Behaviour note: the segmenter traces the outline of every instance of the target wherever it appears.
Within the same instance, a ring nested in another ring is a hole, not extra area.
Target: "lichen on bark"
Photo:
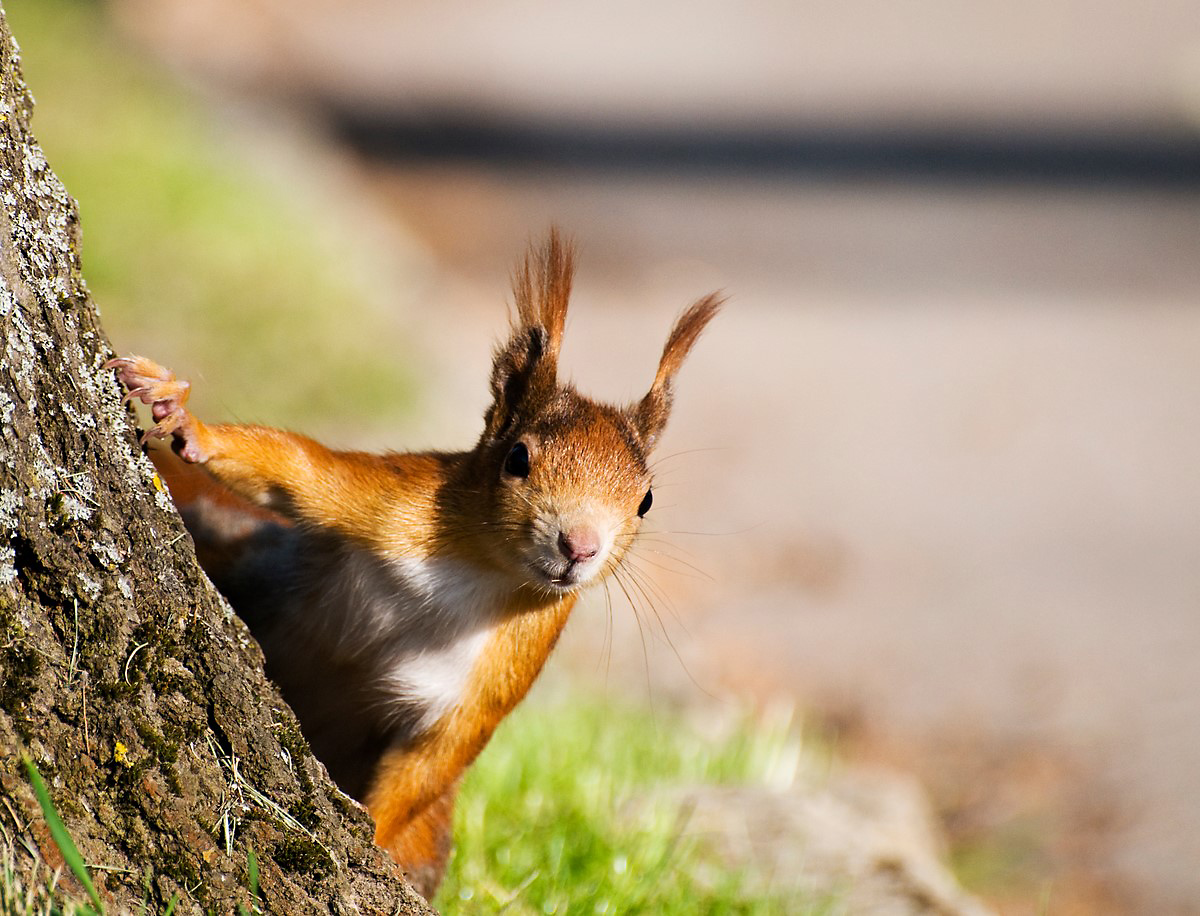
[[[260,651],[200,570],[180,519],[140,450],[113,377],[101,367],[112,354],[81,272],[78,211],[29,130],[34,102],[20,74],[18,48],[0,6],[0,496],[0,836],[11,840],[17,867],[32,873],[38,858],[53,868],[62,866],[20,762],[23,752],[35,762],[107,905],[115,911],[160,912],[176,899],[175,913],[226,912],[251,903],[247,870],[249,849],[257,854],[262,899],[273,912],[429,912],[373,842],[368,816],[334,787],[299,735],[294,717],[263,674]],[[83,894],[67,874],[63,892]]]

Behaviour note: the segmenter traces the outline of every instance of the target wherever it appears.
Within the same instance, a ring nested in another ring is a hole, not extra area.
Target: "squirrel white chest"
[[[303,601],[285,602],[280,620],[261,639],[293,706],[303,707],[309,723],[319,722],[321,729],[340,734],[352,718],[369,720],[371,730],[392,732],[402,741],[424,732],[462,699],[470,678],[501,617],[510,586],[501,577],[451,558],[382,557],[361,547],[342,544],[307,571]],[[316,688],[312,672],[337,670],[341,689],[330,691]]]
[[[502,582],[472,566],[450,559],[419,559],[399,558],[389,563],[401,586],[394,598],[399,605],[388,623],[392,638],[380,673],[383,692],[399,711],[418,711],[417,732],[429,728],[463,698],[472,671],[490,639],[507,596]]]
[[[270,613],[260,619],[256,634],[267,656],[269,670],[302,723],[307,739],[344,789],[361,798],[383,746],[408,744],[435,724],[465,698],[471,679],[500,622],[511,588],[503,579],[465,563],[446,558],[388,557],[343,541],[309,540],[303,533],[288,530],[274,559],[277,568],[298,553],[306,558],[286,587],[273,593]]]

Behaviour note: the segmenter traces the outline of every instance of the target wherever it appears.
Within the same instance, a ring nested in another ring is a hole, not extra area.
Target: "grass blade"
[[[259,892],[259,873],[257,859],[255,854],[253,848],[248,848],[247,860],[249,883],[249,890],[254,903],[254,908],[255,912],[261,912],[261,900]]]
[[[23,761],[29,774],[29,778],[51,834],[65,861],[81,884],[99,913],[104,914],[104,906],[92,882],[84,860],[54,806],[40,773],[28,755],[22,754]]]

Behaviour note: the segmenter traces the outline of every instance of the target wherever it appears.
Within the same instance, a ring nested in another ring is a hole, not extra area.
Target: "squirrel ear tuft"
[[[648,449],[654,446],[668,419],[672,400],[672,381],[679,368],[707,325],[718,312],[724,301],[724,296],[714,292],[692,304],[678,318],[665,344],[654,381],[649,391],[631,410],[635,425]]]
[[[574,246],[562,240],[557,228],[552,227],[545,243],[539,248],[531,248],[513,275],[513,291],[516,311],[508,340],[497,348],[494,357],[491,384],[494,401],[487,414],[485,436],[495,438],[513,417],[524,399],[533,387],[553,388],[557,381],[557,366],[574,272]]]
[[[547,336],[545,355],[556,366],[561,344],[574,273],[575,249],[572,243],[563,241],[557,227],[551,227],[546,242],[539,248],[531,247],[513,276],[513,290],[517,313],[515,331],[537,327],[543,328]]]

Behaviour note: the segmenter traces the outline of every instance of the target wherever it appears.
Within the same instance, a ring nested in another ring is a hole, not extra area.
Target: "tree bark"
[[[49,168],[29,128],[33,102],[20,74],[17,48],[0,7],[0,316],[4,334],[0,359],[0,837],[14,846],[18,869],[30,874],[38,858],[56,868],[64,862],[44,822],[21,761],[22,752],[35,762],[110,911],[162,912],[175,898],[177,913],[236,911],[239,903],[251,907],[249,850],[257,855],[261,902],[273,913],[430,913],[373,840],[365,811],[337,790],[302,739],[295,718],[263,673],[261,652],[197,566],[190,538],[138,445],[114,378],[101,367],[112,354],[80,271],[77,207]],[[82,898],[83,892],[64,870],[63,889]]]

